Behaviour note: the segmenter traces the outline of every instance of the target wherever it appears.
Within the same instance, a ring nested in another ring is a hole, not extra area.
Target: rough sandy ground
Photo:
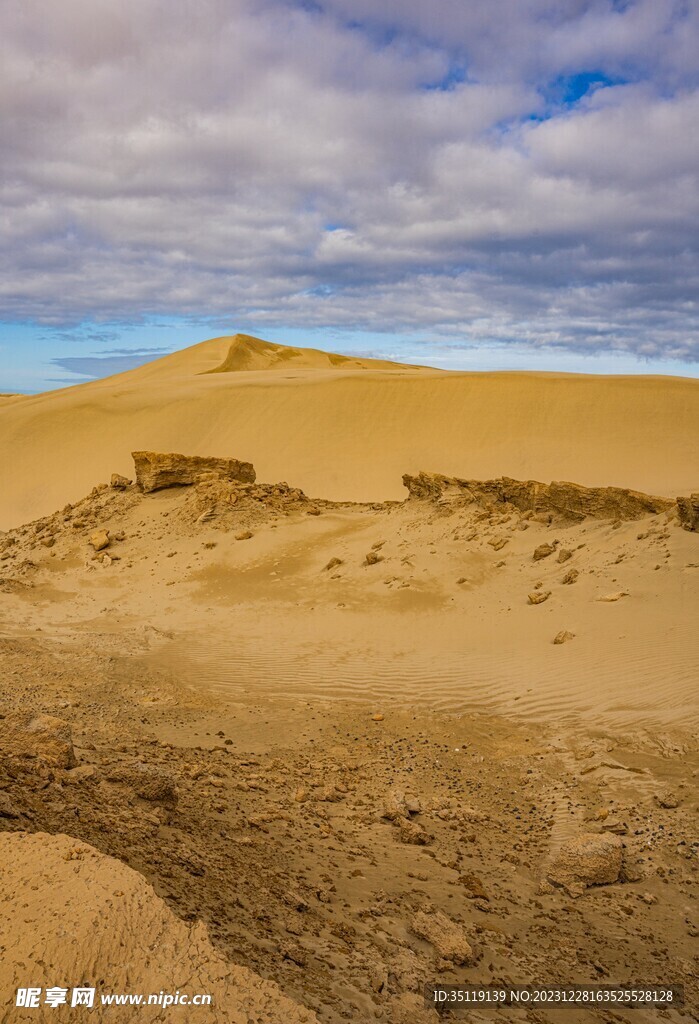
[[[213,339],[119,376],[39,395],[0,401],[0,447],[13,469],[3,480],[0,528],[12,527],[81,498],[108,470],[130,473],[132,450],[182,451],[201,455],[233,456],[253,462],[262,480],[290,480],[310,494],[340,500],[401,499],[400,474],[425,468],[461,476],[488,478],[504,474],[522,479],[565,479],[588,485],[625,486],[669,496],[699,490],[699,381],[666,377],[606,377],[574,374],[450,372],[363,360],[274,345],[240,335]]]
[[[212,1017],[235,1024],[247,1024],[251,1019],[276,1024],[313,1024],[314,1016],[283,996],[278,987],[242,967],[229,965],[212,947],[203,924],[187,925],[172,913],[139,873],[70,836],[6,832],[0,836],[0,861],[2,865],[2,894],[0,898],[0,930],[5,938],[0,976],[1,1020],[53,1020],[71,1010],[71,1019],[86,1020],[104,1015],[117,1024],[134,1020],[165,1021],[180,1016],[194,1022],[210,1021]],[[115,994],[158,996],[163,991],[174,996],[186,995],[188,999],[210,997],[211,1005],[171,1008],[155,1005],[98,1009],[101,994]],[[16,989],[30,985],[49,991],[55,987],[67,989],[66,1005],[14,1008]],[[72,1005],[72,989],[84,983],[89,987],[99,986],[95,1013]]]
[[[2,553],[4,698],[0,726],[0,826],[9,831],[63,832],[139,870],[182,921],[203,921],[219,954],[277,982],[284,993],[328,1021],[432,1022],[418,995],[424,981],[686,983],[690,1003],[686,1011],[566,1011],[567,1021],[687,1019],[696,1007],[696,795],[697,535],[681,529],[672,509],[634,521],[588,519],[575,523],[515,511],[429,500],[364,507],[310,501],[294,488],[209,482],[144,497],[134,489],[99,488],[83,502],[4,537]],[[606,849],[583,869],[579,842],[590,834]],[[553,1020],[537,1011],[506,1010],[499,1019]],[[109,530],[108,545],[97,552],[99,530]],[[61,723],[36,723],[36,715],[56,716]]]

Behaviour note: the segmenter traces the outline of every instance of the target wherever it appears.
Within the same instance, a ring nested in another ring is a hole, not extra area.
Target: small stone
[[[89,542],[96,552],[104,549],[108,547],[110,543],[110,535],[108,530],[104,529],[95,530],[90,536]]]
[[[573,553],[570,549],[561,548],[558,553],[558,557],[557,560],[559,563],[563,563],[570,559],[573,555]]]
[[[383,561],[383,556],[372,550],[367,553],[365,557],[365,565],[373,565]]]
[[[393,789],[386,796],[382,813],[382,817],[392,821],[409,818],[409,810],[407,806],[405,794],[401,790]]]
[[[110,486],[114,489],[119,490],[123,490],[131,486],[132,480],[118,473],[113,473],[111,477]]]
[[[543,543],[536,548],[533,553],[533,560],[538,561],[550,556],[556,549],[555,544]]]
[[[245,530],[235,535],[235,540],[242,541],[250,539],[253,537],[253,533],[249,530]]]
[[[324,571],[328,571],[334,568],[343,564],[343,560],[338,557],[332,557],[329,561],[324,567]]]
[[[624,591],[620,591],[612,593],[597,598],[595,599],[599,602],[611,603],[616,602],[628,595],[628,592]]]
[[[309,790],[305,787],[302,786],[297,788],[294,794],[294,801],[300,803],[307,801],[309,796]]]
[[[561,581],[563,585],[570,585],[576,582],[579,576],[579,569],[571,568],[564,576]]]
[[[656,801],[661,808],[670,809],[674,809],[678,807],[680,803],[679,797],[674,792],[668,792],[656,796]]]
[[[528,598],[529,605],[537,605],[543,603],[551,596],[551,591],[536,591],[529,593]]]
[[[575,634],[572,632],[567,630],[563,630],[558,632],[552,641],[554,645],[558,645],[563,644],[575,638]]]
[[[372,721],[376,722],[380,722],[384,721],[385,716],[381,713],[375,713],[372,717]]]

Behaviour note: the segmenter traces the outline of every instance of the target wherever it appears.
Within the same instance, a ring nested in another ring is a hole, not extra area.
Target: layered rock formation
[[[521,512],[546,513],[568,520],[579,520],[587,517],[632,520],[671,509],[675,503],[671,500],[623,488],[610,487],[590,488],[573,483],[557,481],[547,484],[536,481],[520,481],[505,477],[483,481],[469,480],[422,472],[415,476],[405,474],[402,479],[411,499],[427,500],[447,504],[454,503],[465,504],[476,503],[488,507],[510,504]]]
[[[190,486],[211,478],[216,478],[247,483],[254,483],[256,476],[253,464],[230,458],[222,458],[191,456],[174,453],[160,453],[149,451],[139,451],[131,453],[134,460],[137,484],[143,492],[148,493],[165,488],[177,486]]]

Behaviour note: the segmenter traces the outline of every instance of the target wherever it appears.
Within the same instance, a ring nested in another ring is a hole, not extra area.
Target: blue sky
[[[0,8],[0,391],[37,391],[112,373],[208,337],[242,330],[275,340],[467,369],[530,369],[699,375],[699,187],[699,0],[491,0],[487,5],[448,0],[227,1],[99,0],[10,0]]]

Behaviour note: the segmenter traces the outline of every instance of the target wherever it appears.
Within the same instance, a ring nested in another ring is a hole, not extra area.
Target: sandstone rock
[[[562,630],[557,633],[553,640],[553,644],[558,645],[563,644],[575,638],[575,634],[573,632],[566,630]]]
[[[243,541],[245,540],[252,539],[253,533],[249,530],[245,530],[235,535],[235,539],[239,541]]]
[[[372,550],[367,553],[365,557],[365,565],[373,565],[383,561],[383,556]]]
[[[426,831],[424,827],[418,823],[409,819],[403,818],[399,818],[396,822],[399,828],[399,838],[402,843],[419,846],[426,846],[432,843],[434,836]]]
[[[137,484],[145,494],[161,489],[176,486],[192,486],[212,476],[245,483],[254,483],[256,476],[252,464],[234,459],[192,456],[173,453],[158,453],[150,451],[132,452],[134,460]]]
[[[626,596],[628,596],[628,592],[624,591],[620,591],[597,597],[596,600],[600,602],[613,603],[618,601]]]
[[[687,530],[697,532],[699,532],[699,493],[693,493],[688,497],[677,497],[677,504],[680,524]]]
[[[549,557],[556,549],[556,544],[542,543],[533,551],[533,560],[537,561]]]
[[[537,605],[545,602],[551,595],[551,591],[534,591],[528,594],[528,602],[533,605]]]
[[[501,536],[492,538],[486,542],[495,550],[501,550],[508,542],[508,538],[502,537]]]
[[[559,563],[563,563],[570,559],[573,555],[573,552],[571,550],[564,548],[560,548],[557,560]]]
[[[564,843],[548,869],[546,877],[552,884],[562,887],[571,895],[575,897],[580,896],[588,886],[613,883],[619,879],[623,861],[623,843],[619,836],[607,832],[602,834],[591,833],[579,836]]]
[[[95,530],[90,536],[89,542],[96,552],[106,549],[110,543],[110,535],[108,530],[104,529]]]
[[[176,805],[178,798],[178,793],[176,785],[172,777],[165,772],[149,769],[139,773],[135,779],[134,790],[141,799],[170,806]]]
[[[93,765],[79,765],[66,772],[62,778],[62,783],[70,785],[80,785],[88,781],[99,782],[99,774]]]
[[[458,965],[468,965],[474,963],[474,953],[462,927],[451,920],[439,910],[429,913],[418,911],[414,916],[410,925],[411,931],[419,938],[423,939],[432,945],[441,958]]]
[[[484,481],[470,480],[422,472],[415,476],[404,474],[403,483],[409,493],[409,499],[427,500],[443,504],[477,504],[487,507],[510,505],[522,512],[533,512],[535,521],[540,516],[555,516],[568,520],[580,520],[589,515],[596,518],[631,520],[669,510],[675,505],[672,500],[626,489],[613,487],[588,488],[571,482],[554,482],[547,484],[536,481],[519,481],[506,477]]]
[[[142,799],[174,808],[178,799],[178,793],[174,779],[164,771],[140,764],[134,765],[121,765],[112,770],[107,777],[110,782],[122,783],[131,787],[136,795]]]
[[[576,582],[579,576],[579,569],[571,568],[564,576],[561,581],[563,585],[570,585]]]
[[[54,767],[65,769],[73,768],[76,763],[70,724],[62,719],[49,715],[24,712],[9,714],[0,721],[0,746],[6,754],[21,757],[34,757],[43,762]]]
[[[382,813],[382,817],[392,821],[409,818],[409,813],[404,792],[397,789],[393,789],[388,792],[385,798]]]
[[[680,803],[679,797],[674,792],[667,792],[656,796],[656,801],[661,808],[668,809],[674,809],[678,807]]]
[[[343,564],[343,560],[337,557],[332,557],[324,567],[324,571],[328,571]]]
[[[110,486],[114,489],[119,490],[123,490],[131,486],[132,480],[118,473],[113,473],[110,482]]]

